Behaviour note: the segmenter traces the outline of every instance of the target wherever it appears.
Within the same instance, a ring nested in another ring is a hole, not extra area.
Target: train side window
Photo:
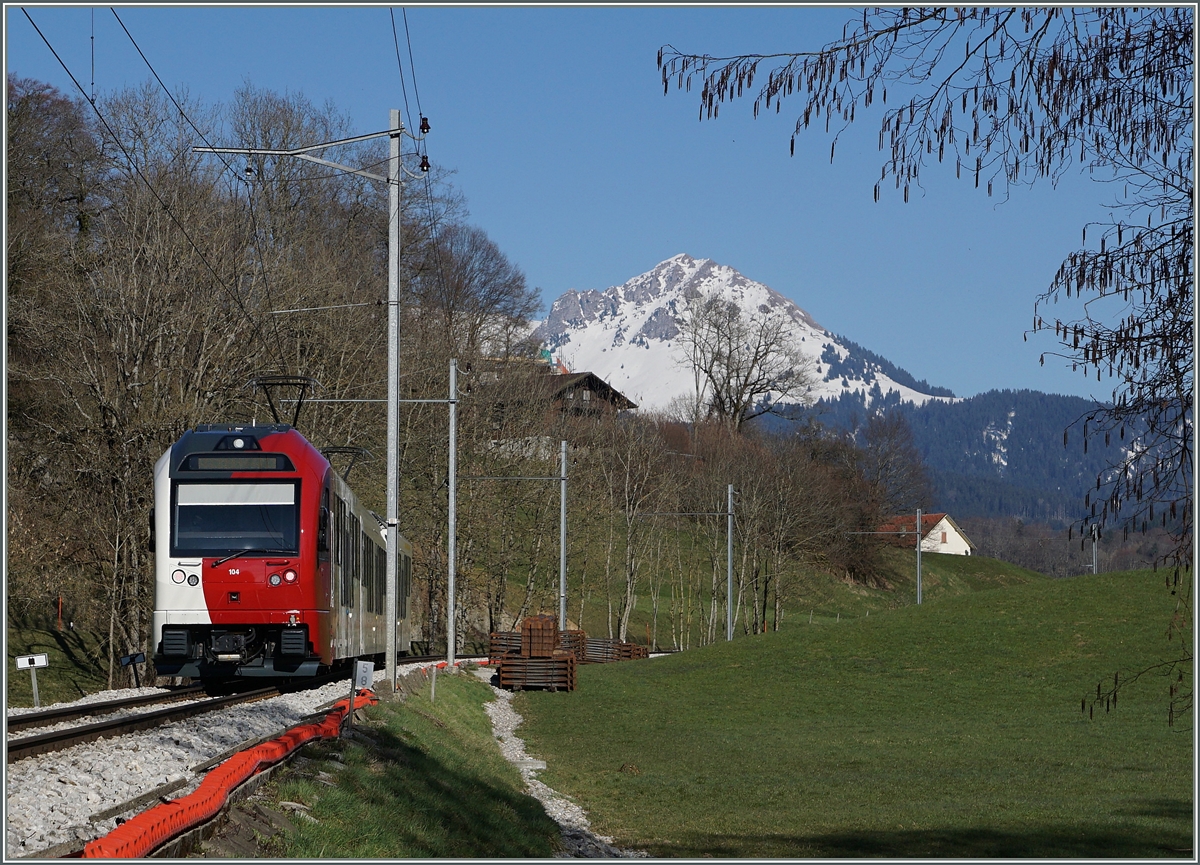
[[[386,598],[386,554],[383,548],[377,547],[375,551],[377,582],[377,612],[381,613],[385,611]]]
[[[361,553],[361,566],[359,576],[362,587],[363,608],[365,612],[373,612],[373,577],[372,568],[373,562],[369,555],[370,551],[367,534],[363,530],[358,537],[358,546]]]
[[[384,612],[379,600],[380,590],[383,585],[383,575],[379,565],[379,548],[373,544],[368,547],[371,563],[370,567],[371,575],[371,606],[373,612],[378,613]]]
[[[398,594],[399,618],[407,618],[412,565],[411,557],[401,552],[399,564]]]
[[[361,581],[360,545],[359,540],[361,531],[358,517],[352,514],[350,519],[349,548],[349,556],[352,560],[347,583],[348,596],[353,599],[355,590],[355,584]]]
[[[327,486],[323,491],[321,505],[318,518],[317,541],[317,549],[319,553],[325,552],[329,552],[329,532],[330,524],[329,497],[329,490]]]
[[[342,568],[341,573],[342,605],[346,607],[353,607],[354,549],[351,542],[352,534],[352,522],[344,501],[339,501],[340,526],[339,555]]]

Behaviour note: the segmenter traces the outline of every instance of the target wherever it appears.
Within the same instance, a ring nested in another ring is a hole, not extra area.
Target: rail
[[[182,700],[205,693],[203,686],[198,684],[177,688],[165,693],[159,693],[117,700],[72,705],[59,708],[10,716],[5,720],[8,731],[40,727],[88,716],[113,713],[128,708]]]

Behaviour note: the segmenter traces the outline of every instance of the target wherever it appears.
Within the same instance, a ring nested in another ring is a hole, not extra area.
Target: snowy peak
[[[785,316],[795,346],[812,360],[817,379],[808,392],[808,399],[833,399],[845,393],[860,393],[867,402],[893,391],[901,399],[919,404],[936,397],[896,381],[889,371],[904,379],[907,375],[877,356],[824,330],[802,307],[762,283],[754,282],[729,266],[681,253],[665,260],[647,272],[606,290],[569,290],[553,303],[548,315],[535,332],[545,348],[574,371],[592,371],[647,410],[665,409],[675,398],[695,392],[694,375],[678,345],[679,321],[690,299],[715,294],[733,302],[748,316]]]

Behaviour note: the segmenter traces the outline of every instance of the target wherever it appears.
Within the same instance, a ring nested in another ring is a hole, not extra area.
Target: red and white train
[[[386,532],[380,519],[363,507],[323,454],[289,425],[242,426],[212,423],[185,433],[156,464],[152,542],[155,550],[156,595],[152,632],[157,674],[215,681],[240,676],[309,677],[346,659],[386,654],[385,579]],[[411,545],[401,537],[398,552],[397,597],[397,648],[407,654],[410,644]]]

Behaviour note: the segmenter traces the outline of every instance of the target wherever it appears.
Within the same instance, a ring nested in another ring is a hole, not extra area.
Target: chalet
[[[607,411],[619,412],[625,410],[636,409],[637,405],[592,372],[564,373],[552,367],[545,380],[548,387],[551,400],[561,409],[575,413],[597,413]]]
[[[509,359],[484,361],[485,367],[480,373],[480,381],[486,384],[498,381],[501,368],[522,369],[530,376],[523,397],[545,398],[555,409],[573,414],[598,414],[606,412],[617,413],[638,408],[636,404],[592,372],[571,372],[560,359],[551,357],[544,349],[538,359]]]
[[[975,546],[961,529],[947,513],[933,513],[921,515],[921,552],[930,552],[960,555],[971,555]],[[892,545],[912,549],[916,545],[916,514],[892,517],[878,528],[879,532],[898,533],[883,535],[884,542]]]

